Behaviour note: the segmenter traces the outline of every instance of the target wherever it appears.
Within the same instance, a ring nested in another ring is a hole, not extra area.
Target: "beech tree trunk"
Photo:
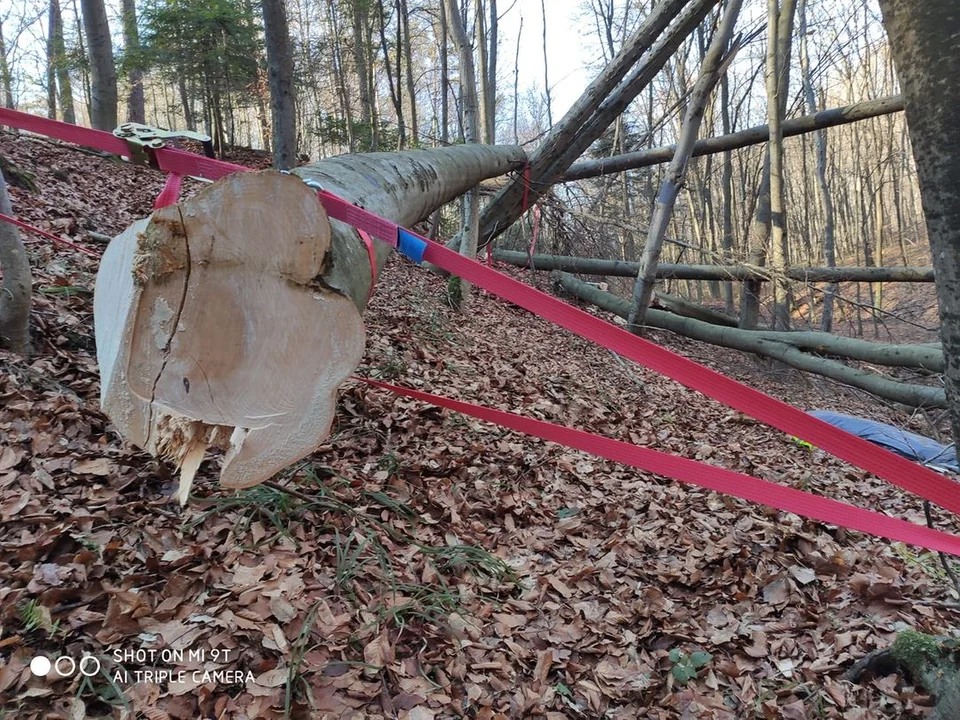
[[[110,132],[117,127],[117,111],[118,95],[116,70],[109,26],[103,0],[81,0],[84,28],[86,33],[89,52],[91,83],[91,123],[94,128]]]
[[[0,222],[0,272],[2,279],[0,286],[0,347],[25,355],[29,350],[29,316],[32,293],[32,278],[29,262],[17,228],[10,223]],[[13,214],[5,180],[0,171],[0,212],[9,216]]]
[[[293,59],[284,0],[262,0],[262,6],[272,121],[272,142],[273,164],[276,169],[288,169],[294,167],[297,159],[296,126],[296,113],[293,84]]]
[[[309,179],[341,197],[408,227],[483,180],[523,166],[523,148],[472,145],[432,150],[341,156],[298,168],[290,175],[269,171],[233,174],[131,226],[108,245],[97,278],[94,307],[98,359],[101,371],[101,404],[123,437],[155,455],[174,461],[181,470],[180,501],[186,501],[192,479],[210,445],[225,450],[220,479],[224,487],[240,488],[258,484],[314,450],[327,435],[334,415],[336,390],[357,366],[364,348],[363,312],[370,292],[373,275],[368,249],[352,227],[328,219],[314,192],[300,178]],[[391,251],[387,245],[374,241],[374,262],[378,270]]]
[[[957,40],[960,35],[960,15],[954,0],[928,0],[918,3],[907,0],[881,0],[880,6],[906,103],[906,117],[918,173],[923,209],[935,267],[941,337],[946,360],[945,383],[950,405],[954,439],[960,442],[960,240],[960,137],[957,132],[960,122],[960,78],[956,71],[956,63],[947,59],[956,58]]]

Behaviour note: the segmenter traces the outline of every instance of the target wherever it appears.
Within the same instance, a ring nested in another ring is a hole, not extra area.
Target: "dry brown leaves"
[[[34,243],[36,355],[30,362],[0,353],[0,703],[18,718],[411,718],[867,718],[923,715],[931,703],[897,676],[855,687],[839,679],[850,664],[907,627],[943,634],[958,620],[943,604],[949,593],[929,555],[658,478],[354,383],[344,386],[335,433],[311,460],[273,486],[232,497],[218,490],[209,470],[184,512],[168,501],[175,485],[168,468],[121,444],[98,409],[90,294],[91,289],[95,263],[70,251]],[[365,374],[650,446],[917,520],[923,516],[919,501],[831,458],[799,448],[787,437],[479,292],[469,316],[456,315],[442,303],[444,283],[395,259],[381,278],[369,312]],[[49,143],[2,135],[0,151],[37,175],[36,194],[13,188],[15,210],[25,219],[88,244],[84,229],[110,234],[147,212],[163,178]],[[777,377],[745,357],[659,334],[657,340],[796,403],[883,416],[866,398],[793,373]],[[33,677],[29,660],[95,654],[105,670],[95,677]],[[688,680],[675,668],[703,651],[711,658]],[[500,573],[509,564],[517,582]]]

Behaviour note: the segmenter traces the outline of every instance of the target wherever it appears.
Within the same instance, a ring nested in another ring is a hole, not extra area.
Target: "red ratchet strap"
[[[6,125],[71,143],[92,148],[112,154],[129,157],[131,153],[126,141],[108,132],[86,128],[5,108],[0,108],[0,125]],[[167,147],[151,150],[160,170],[185,176],[189,175],[215,180],[237,171],[249,171],[249,168]]]
[[[154,203],[154,209],[157,210],[177,202],[182,188],[183,175],[174,173],[168,173],[164,186]]]
[[[30,225],[16,218],[0,213],[0,221],[9,223],[36,235],[52,241],[72,248],[84,254],[94,257],[99,258],[100,254],[92,250],[83,247],[40,229]]]
[[[419,257],[428,262],[599,345],[679,382],[747,415],[804,440],[846,461],[960,515],[960,485],[934,472],[820,420],[802,411],[563,302],[470,259],[355,206],[327,192],[320,192],[319,197],[330,216],[365,229],[375,237],[403,251],[403,243],[414,238],[421,247]]]
[[[643,470],[827,523],[953,555],[960,557],[960,537],[952,535],[841,502],[718,467],[586,432],[490,408],[364,378],[355,378],[375,387],[461,413],[551,442],[570,447]]]

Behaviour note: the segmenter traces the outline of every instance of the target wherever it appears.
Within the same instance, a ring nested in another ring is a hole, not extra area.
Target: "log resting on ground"
[[[782,125],[783,137],[789,137],[904,110],[904,99],[898,95],[825,110],[813,114],[787,120]],[[665,146],[651,149],[574,163],[563,177],[561,182],[569,182],[598,176],[667,163],[673,158],[677,146]],[[692,153],[694,157],[718,153],[767,142],[769,138],[769,126],[760,125],[727,135],[697,140]]]
[[[256,485],[315,450],[328,434],[334,416],[337,387],[357,368],[366,341],[362,319],[373,277],[368,249],[352,227],[328,219],[315,194],[297,175],[401,225],[411,226],[481,181],[523,165],[526,156],[521,148],[472,145],[433,150],[341,156],[298,168],[293,176],[272,171],[235,173],[131,226],[108,245],[97,276],[94,305],[97,351],[101,374],[101,405],[122,436],[152,454],[175,462],[181,471],[180,501],[186,501],[192,479],[211,445],[225,451],[220,478],[223,487],[240,488]],[[378,270],[392,249],[375,240],[374,259]]]
[[[932,267],[798,267],[785,269],[784,275],[789,279],[804,282],[934,282],[934,271]],[[534,255],[530,257],[525,252],[496,250],[493,255],[494,259],[524,268],[532,262],[532,267],[537,270],[550,271],[557,270],[579,274],[627,277],[635,277],[639,270],[639,263],[608,259],[549,255]],[[735,265],[698,265],[662,263],[658,265],[657,278],[662,279],[737,281],[752,280],[765,281],[771,278],[771,270],[753,266]]]
[[[671,331],[689,338],[774,359],[801,370],[817,374],[866,391],[885,399],[913,407],[947,407],[944,389],[897,382],[873,373],[844,365],[838,362],[806,353],[791,345],[765,338],[761,332],[719,326],[661,311],[649,309],[646,319],[647,326]],[[628,300],[603,291],[567,273],[559,272],[554,275],[565,290],[576,296],[624,319],[629,315],[630,304]]]

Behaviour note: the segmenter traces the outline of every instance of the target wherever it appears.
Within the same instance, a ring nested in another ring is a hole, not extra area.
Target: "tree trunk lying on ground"
[[[898,672],[906,676],[908,681],[925,689],[936,697],[936,706],[931,718],[943,720],[955,720],[960,717],[960,654],[957,650],[957,641],[947,636],[935,637],[910,629],[900,631],[891,647],[883,650],[875,650],[857,662],[844,674],[843,680],[860,684],[867,674],[870,678],[887,676]]]
[[[934,282],[934,271],[932,267],[808,267],[804,268],[789,268],[783,273],[788,279],[804,282]],[[493,256],[495,260],[522,267],[532,263],[533,269],[547,271],[557,270],[579,274],[626,277],[635,277],[639,269],[639,263],[616,260],[549,255],[534,255],[530,257],[526,253],[515,251],[495,250]],[[657,270],[657,278],[665,279],[737,281],[752,280],[766,281],[771,278],[771,270],[757,267],[740,265],[697,265],[660,263]]]
[[[313,191],[296,174],[403,226],[413,225],[484,179],[514,169],[526,160],[519,147],[461,146],[446,149],[342,156],[298,168],[293,176],[270,171],[233,174],[201,190],[196,196],[155,212],[114,239],[106,250],[97,277],[94,308],[102,406],[123,437],[155,455],[177,462],[181,470],[180,502],[185,502],[191,481],[210,446],[225,450],[220,479],[223,487],[242,488],[258,484],[313,451],[328,434],[334,416],[336,389],[357,367],[365,345],[362,319],[373,278],[369,250],[353,228],[328,218]],[[374,260],[378,270],[392,249],[375,240]]]
[[[913,407],[947,407],[943,389],[902,383],[828,359],[814,356],[786,343],[767,339],[762,331],[750,331],[720,326],[651,309],[647,312],[646,326],[672,331],[689,338],[774,359],[801,370],[817,374],[866,391],[885,399]],[[574,295],[622,318],[627,319],[630,307],[629,301],[604,291],[567,273],[559,272],[555,275],[563,289]]]
[[[788,137],[812,132],[818,130],[904,110],[904,99],[898,95],[822,111],[813,114],[784,121],[782,128],[783,136]],[[563,177],[562,183],[666,163],[672,159],[676,146],[667,146],[574,163]],[[769,125],[760,125],[727,135],[698,140],[693,149],[693,157],[708,155],[768,142],[769,138]]]

